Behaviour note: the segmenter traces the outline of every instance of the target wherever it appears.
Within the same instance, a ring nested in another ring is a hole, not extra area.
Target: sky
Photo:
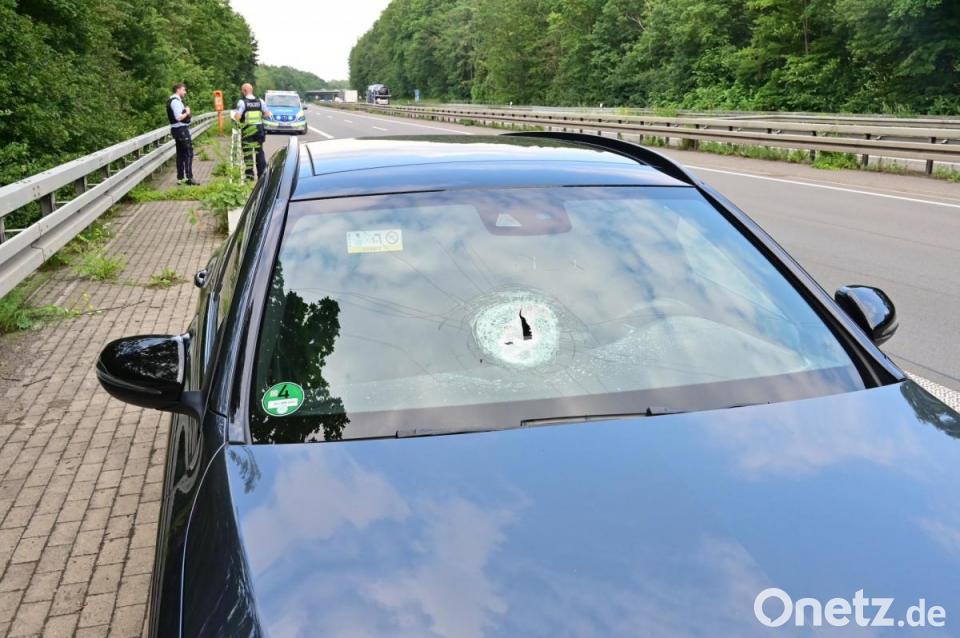
[[[286,65],[314,73],[326,80],[348,79],[348,55],[357,39],[370,28],[384,8],[389,4],[389,0],[351,0],[344,2],[329,0],[230,0],[231,6],[248,20],[258,42],[260,62],[273,65]]]

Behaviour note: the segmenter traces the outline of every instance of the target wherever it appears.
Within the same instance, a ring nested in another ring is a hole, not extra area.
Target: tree
[[[359,39],[350,54],[351,80],[356,88],[379,82],[390,85],[394,95],[409,96],[416,87],[432,98],[497,102],[564,104],[597,103],[672,107],[834,111],[839,109],[949,113],[960,113],[960,3],[955,0],[443,0],[393,0],[370,30]]]

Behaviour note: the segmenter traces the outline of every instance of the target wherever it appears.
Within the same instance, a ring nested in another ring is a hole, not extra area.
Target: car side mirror
[[[899,327],[894,304],[882,290],[872,287],[860,285],[848,285],[840,288],[836,291],[834,297],[839,306],[845,311],[876,345],[881,345],[890,339]]]
[[[305,104],[303,105],[302,106],[302,110],[308,110],[308,106]]]
[[[152,409],[189,414],[200,417],[200,392],[184,392],[190,335],[171,336],[167,335],[143,335],[111,341],[102,351],[96,365],[97,377],[104,389],[112,396],[127,403]]]

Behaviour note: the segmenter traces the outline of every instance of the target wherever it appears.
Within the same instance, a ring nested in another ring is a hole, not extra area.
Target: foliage
[[[53,305],[34,306],[30,304],[30,297],[49,275],[45,277],[42,273],[29,278],[0,299],[0,334],[6,334],[19,331],[30,330],[45,321],[73,316],[76,314],[68,309]]]
[[[159,0],[0,0],[0,93],[5,96],[0,118],[0,184],[5,184],[165,124],[165,103],[175,81],[188,83],[187,103],[193,102],[196,111],[205,110],[213,88],[232,89],[254,75],[256,45],[246,21],[221,0],[195,0],[178,4],[176,12]]]
[[[382,81],[399,101],[410,97],[417,88],[426,99],[503,103],[596,104],[653,107],[659,109],[740,109],[960,114],[960,3],[955,0],[392,0],[372,28],[360,38],[350,53],[351,83],[358,88]]]
[[[244,206],[253,188],[253,182],[248,180],[243,182],[233,179],[225,179],[209,182],[210,186],[201,199],[201,210],[213,216],[216,228],[219,232],[226,233],[228,228],[228,211]]]
[[[187,281],[174,270],[169,268],[161,271],[161,272],[151,275],[149,285],[147,286],[157,288],[167,288]]]
[[[255,87],[258,94],[262,95],[269,90],[297,91],[303,99],[308,90],[349,88],[349,84],[346,80],[327,81],[310,72],[304,71],[288,66],[276,66],[261,64],[256,67]]]
[[[843,169],[851,169],[855,170],[859,168],[859,163],[855,154],[823,151],[817,153],[816,159],[812,163],[813,167],[820,169],[834,170]]]
[[[126,266],[126,259],[120,255],[111,256],[106,253],[103,247],[84,252],[72,263],[72,267],[77,276],[97,281],[115,281]]]

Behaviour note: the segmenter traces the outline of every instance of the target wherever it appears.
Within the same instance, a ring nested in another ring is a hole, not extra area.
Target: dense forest
[[[303,97],[308,90],[325,89],[335,89],[348,88],[348,81],[327,81],[310,72],[304,71],[288,66],[276,66],[260,64],[256,70],[256,89],[259,94],[263,94],[266,90],[276,90],[297,91]]]
[[[256,45],[248,24],[222,0],[193,0],[177,4],[174,12],[169,2],[158,0],[0,0],[0,96],[0,184],[11,182],[51,166],[165,124],[165,102],[175,81],[188,84],[187,102],[198,111],[212,109],[211,91],[215,88],[232,88],[253,77],[256,64]]]
[[[372,28],[360,38],[350,54],[351,82],[360,87],[377,82],[387,83],[396,97],[411,96],[417,87],[427,98],[501,103],[630,105],[674,108],[925,113],[960,114],[960,0],[393,0]]]

